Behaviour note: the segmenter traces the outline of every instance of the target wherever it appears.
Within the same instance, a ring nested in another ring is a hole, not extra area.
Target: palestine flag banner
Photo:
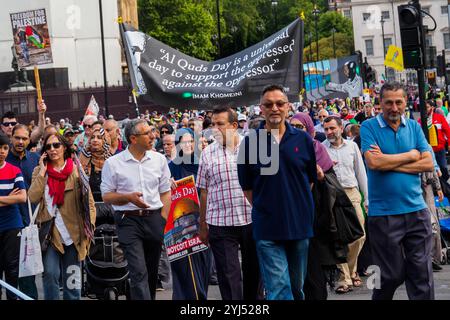
[[[189,56],[178,51],[125,23],[120,24],[121,34],[133,87],[135,91],[146,99],[160,105],[171,107],[199,107],[227,103],[235,106],[257,104],[263,88],[270,84],[279,84],[284,86],[291,101],[298,98],[302,83],[303,21],[297,18],[295,21],[263,41],[231,56],[215,61],[203,61]]]

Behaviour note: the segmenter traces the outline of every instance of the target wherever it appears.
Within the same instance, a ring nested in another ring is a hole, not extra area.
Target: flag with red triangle
[[[92,95],[88,106],[87,107],[85,114],[85,116],[92,115],[96,116],[97,118],[99,111],[99,107],[95,99],[94,95]]]

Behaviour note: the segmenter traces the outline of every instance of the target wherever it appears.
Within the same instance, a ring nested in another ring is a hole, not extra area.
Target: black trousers
[[[209,225],[209,241],[214,257],[216,266],[220,292],[223,300],[263,300],[263,291],[262,280],[260,274],[255,243],[252,233],[252,224],[242,226],[217,226]],[[242,264],[242,277],[239,257],[239,249],[241,250]]]
[[[5,277],[5,282],[15,288],[19,287],[18,286],[19,265],[20,247],[20,236],[17,236],[22,229],[12,229],[0,233],[0,270],[4,271]],[[8,300],[16,300],[17,296],[9,291],[7,289],[6,295]]]
[[[117,227],[119,243],[124,251],[125,257],[128,263],[128,267],[130,274],[131,286],[130,291],[132,300],[154,300],[156,295],[156,287],[157,283],[158,267],[163,239],[163,233],[166,221],[162,217],[159,211],[149,216],[126,216],[119,212],[115,213],[115,220]]]
[[[379,288],[374,288],[372,300],[391,300],[397,288],[405,281],[407,294],[410,300],[430,300],[434,299],[434,289],[431,254],[432,240],[432,234],[431,223],[428,209],[418,211],[400,215],[378,216],[380,217],[369,216],[368,221],[369,232],[371,237],[371,244],[373,263],[380,268],[381,279]]]

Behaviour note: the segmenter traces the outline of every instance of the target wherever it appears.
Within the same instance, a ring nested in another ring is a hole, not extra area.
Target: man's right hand
[[[206,222],[200,222],[199,235],[199,239],[206,245],[210,244],[209,243],[209,234],[208,227]]]
[[[143,194],[140,192],[135,192],[128,194],[128,198],[129,202],[130,202],[139,207],[139,208],[146,209],[150,207],[147,203],[143,201],[142,196]]]
[[[418,150],[414,149],[412,149],[409,153],[411,157],[411,161],[414,162],[421,160],[421,154]]]

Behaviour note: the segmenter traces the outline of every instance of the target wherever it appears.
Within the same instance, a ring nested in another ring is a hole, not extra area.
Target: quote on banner
[[[145,34],[124,23],[121,28],[129,68],[132,75],[133,86],[139,94],[162,105],[177,106],[196,106],[206,101],[212,104],[224,102],[239,104],[250,104],[258,102],[262,89],[268,84],[280,84],[284,86],[288,95],[297,97],[302,84],[301,73],[301,56],[303,44],[303,21],[297,20],[265,40],[231,56],[215,61],[204,61],[188,56]]]

